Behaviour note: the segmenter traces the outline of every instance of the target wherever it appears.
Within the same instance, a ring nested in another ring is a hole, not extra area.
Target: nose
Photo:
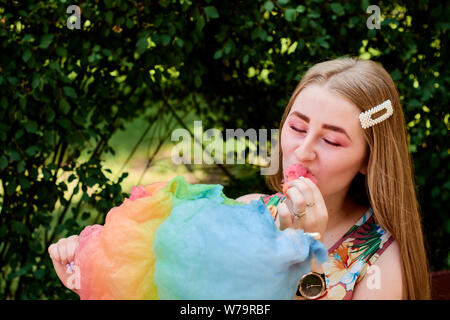
[[[311,136],[308,136],[300,142],[294,153],[296,157],[300,163],[311,161],[315,159],[316,157],[316,153],[315,149],[314,142]]]

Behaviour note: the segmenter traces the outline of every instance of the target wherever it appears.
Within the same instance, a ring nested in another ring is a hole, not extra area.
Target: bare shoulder
[[[236,199],[236,201],[244,203],[249,203],[254,200],[258,200],[261,196],[265,196],[265,194],[253,193],[251,194],[243,195]]]
[[[353,299],[381,299],[394,300],[403,298],[402,264],[402,261],[398,244],[395,240],[390,245],[381,255],[376,261],[374,265],[370,267],[371,270],[367,272],[362,280],[355,288],[353,296]]]

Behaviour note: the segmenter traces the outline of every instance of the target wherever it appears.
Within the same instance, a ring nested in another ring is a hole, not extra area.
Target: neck
[[[356,206],[357,206],[354,202],[348,195],[348,190],[342,190],[344,191],[329,196],[324,199],[328,212],[328,221],[327,230],[331,230],[333,229],[355,212]]]

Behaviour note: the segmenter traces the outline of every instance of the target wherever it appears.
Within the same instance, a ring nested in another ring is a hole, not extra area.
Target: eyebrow
[[[343,134],[351,141],[352,141],[348,134],[347,133],[343,128],[328,124],[324,124],[323,123],[322,128],[338,132]],[[310,119],[305,115],[297,111],[293,111],[292,114],[302,119],[306,122],[309,123]]]

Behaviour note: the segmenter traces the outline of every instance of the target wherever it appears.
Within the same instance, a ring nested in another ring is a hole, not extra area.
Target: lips
[[[293,164],[284,170],[284,175],[286,180],[284,184],[283,185],[283,192],[285,195],[288,188],[288,182],[295,180],[302,176],[308,178],[316,184],[317,184],[317,181],[312,174],[308,169],[299,164]]]

